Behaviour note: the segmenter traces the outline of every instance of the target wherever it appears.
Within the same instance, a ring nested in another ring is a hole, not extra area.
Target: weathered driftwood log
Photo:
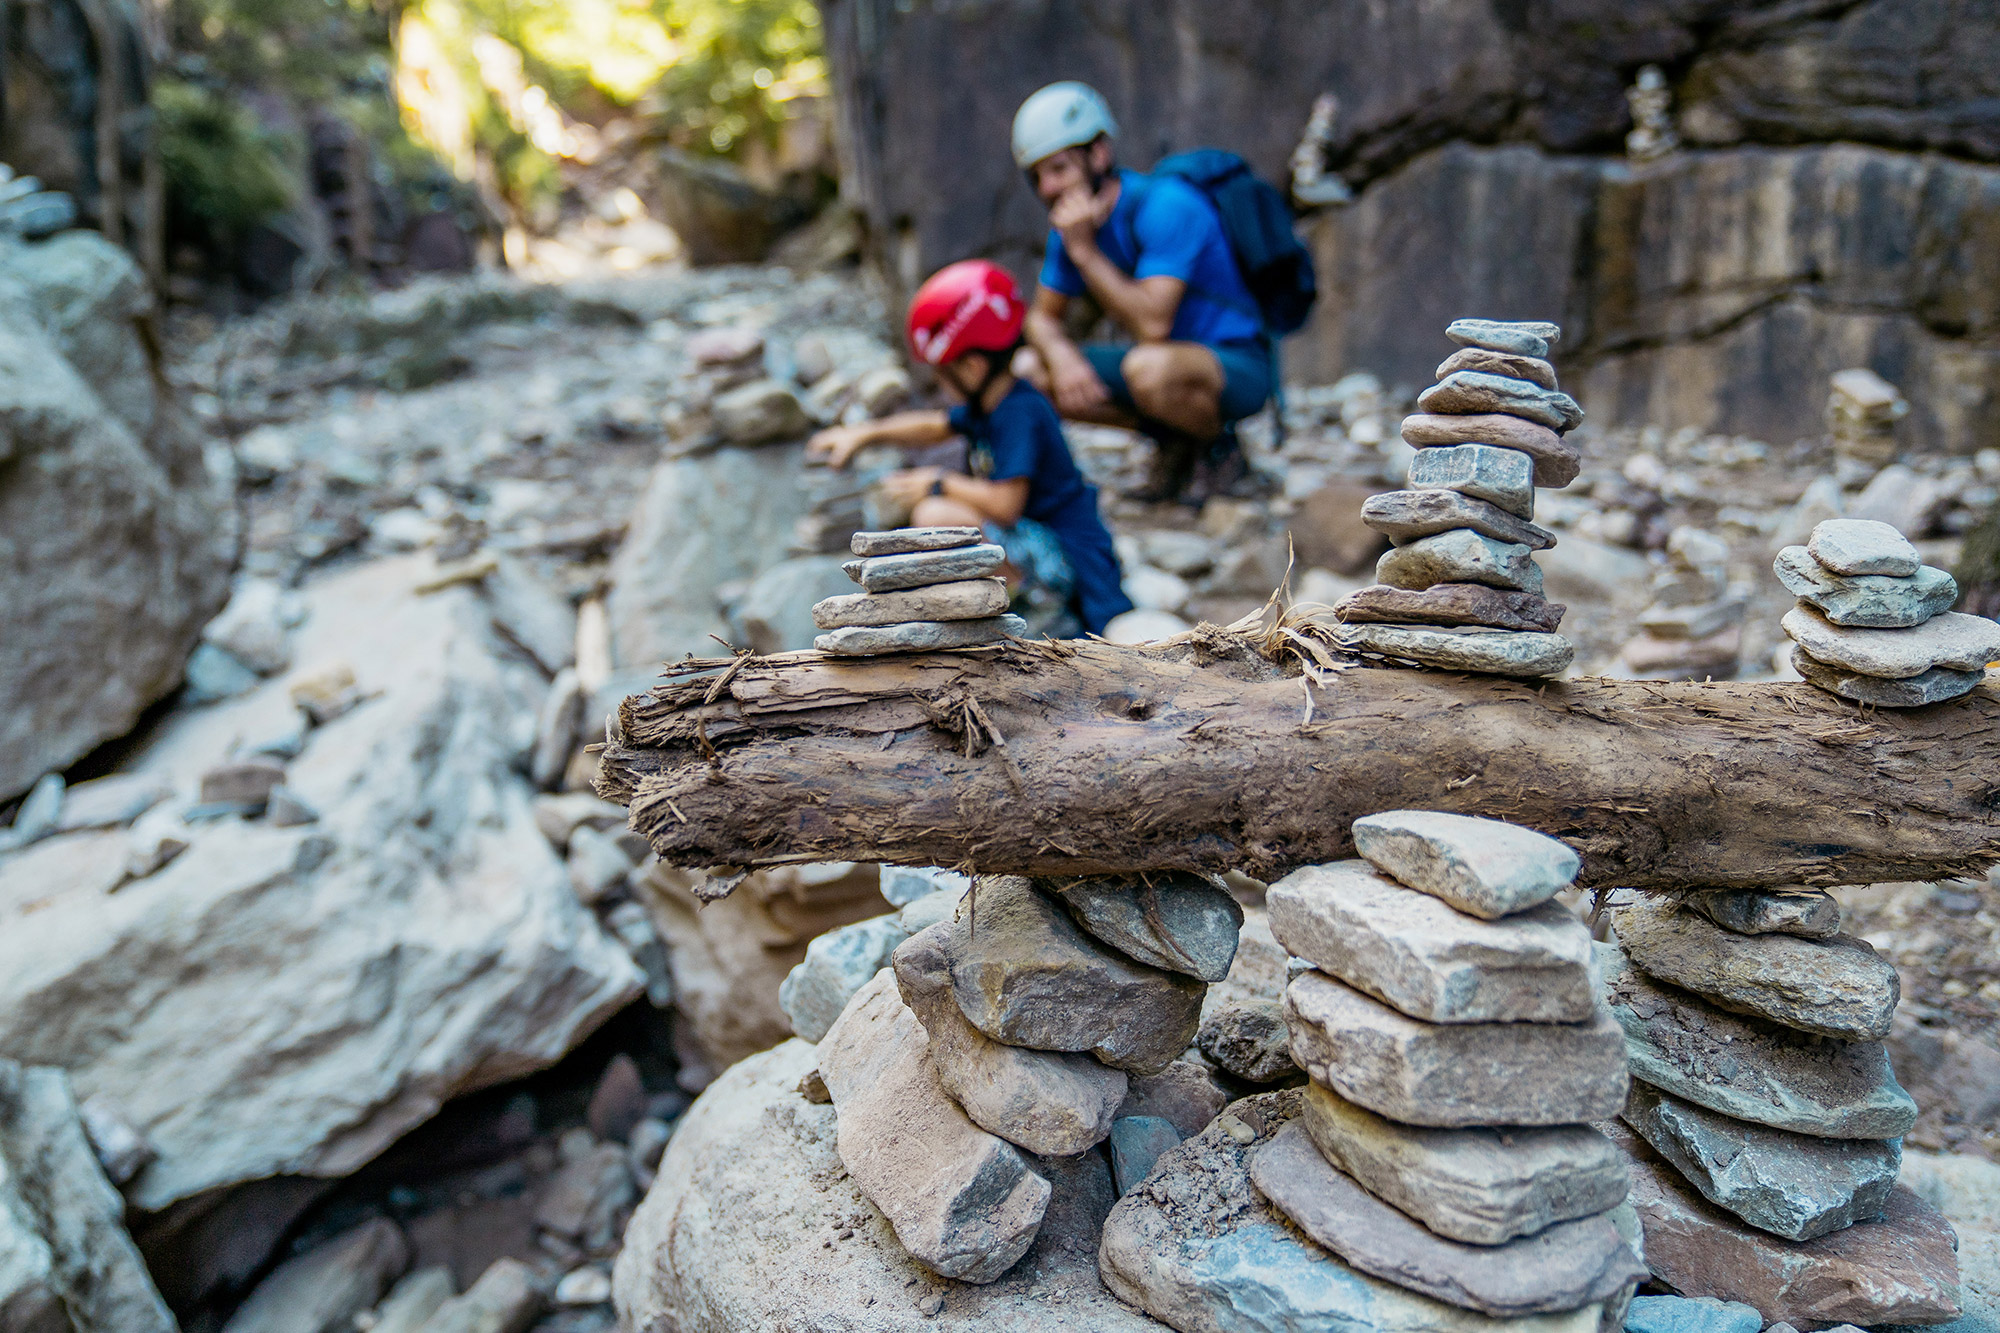
[[[2000,856],[2000,691],[1988,685],[1955,702],[1907,712],[1868,712],[1804,684],[1672,684],[1589,679],[1545,684],[1377,666],[1343,668],[1325,652],[1272,653],[1283,638],[1210,632],[1148,650],[1095,643],[1025,644],[949,653],[838,661],[810,653],[681,665],[649,693],[626,700],[611,728],[599,785],[669,863],[730,868],[832,859],[955,865],[986,872],[1083,873],[1178,867],[1262,875],[1352,855],[1351,820],[1381,810],[1418,807],[1506,819],[1558,836],[1583,854],[1582,884],[1647,888],[1851,883],[1980,874]]]

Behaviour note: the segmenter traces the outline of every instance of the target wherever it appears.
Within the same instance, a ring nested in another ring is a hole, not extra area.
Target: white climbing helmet
[[[1067,148],[1090,144],[1101,134],[1116,140],[1119,129],[1104,98],[1095,90],[1082,82],[1066,81],[1050,84],[1031,95],[1017,111],[1012,128],[1012,152],[1017,166],[1024,171],[1048,157]]]

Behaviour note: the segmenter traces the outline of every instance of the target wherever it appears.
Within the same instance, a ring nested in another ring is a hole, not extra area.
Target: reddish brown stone
[[[1631,1170],[1630,1202],[1642,1218],[1645,1257],[1656,1278],[1684,1295],[1745,1302],[1756,1307],[1767,1322],[1784,1322],[1806,1331],[1847,1323],[1863,1326],[1943,1323],[1960,1315],[1956,1237],[1945,1218],[1904,1186],[1891,1191],[1881,1218],[1805,1242],[1790,1242],[1750,1227],[1698,1196],[1667,1163],[1621,1123],[1606,1121],[1595,1125],[1628,1154]]]
[[[1401,428],[1404,441],[1418,448],[1479,443],[1515,449],[1529,455],[1535,462],[1533,481],[1536,486],[1559,488],[1574,480],[1580,469],[1579,449],[1563,440],[1555,431],[1526,419],[1501,413],[1458,415],[1420,413],[1405,417]]]
[[[1456,371],[1469,370],[1527,380],[1552,391],[1559,388],[1553,368],[1547,360],[1475,347],[1464,347],[1438,366],[1435,379],[1441,381]]]
[[[1474,625],[1514,630],[1555,632],[1567,608],[1535,594],[1503,590],[1475,584],[1440,583],[1418,592],[1379,584],[1363,588],[1341,600],[1335,607],[1335,615],[1344,622],[1417,623],[1448,625]]]

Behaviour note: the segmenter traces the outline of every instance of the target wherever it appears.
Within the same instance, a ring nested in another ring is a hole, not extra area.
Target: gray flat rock
[[[1473,626],[1539,633],[1555,633],[1567,608],[1563,604],[1550,602],[1538,594],[1508,591],[1478,584],[1440,583],[1418,591],[1378,584],[1363,588],[1342,599],[1334,608],[1337,618],[1346,623],[1431,624],[1449,626]]]
[[[1684,905],[1729,931],[1747,935],[1787,934],[1815,940],[1839,934],[1842,913],[1837,901],[1823,891],[1801,887],[1790,891],[1726,888],[1698,891],[1685,898]]]
[[[1449,490],[1398,490],[1372,495],[1362,504],[1362,522],[1399,545],[1453,529],[1469,529],[1498,541],[1524,545],[1533,550],[1549,549],[1558,542],[1555,534],[1489,502]]]
[[[1472,583],[1540,595],[1543,581],[1528,546],[1497,541],[1470,529],[1449,530],[1396,547],[1381,556],[1375,569],[1378,583],[1419,591],[1438,583]]]
[[[997,544],[983,543],[978,545],[868,557],[861,560],[853,576],[867,592],[882,592],[981,577],[994,573],[1004,562],[1005,550]]]
[[[990,1282],[1002,1276],[1032,1245],[1050,1196],[1050,1183],[1035,1173],[1013,1146],[975,1126],[941,1086],[923,1026],[898,997],[893,976],[886,968],[860,992],[818,1046],[817,1066],[837,1109],[839,1156],[860,1192],[888,1218],[907,1251],[939,1273],[972,1283]]]
[[[1157,1073],[1187,1049],[1198,1027],[1205,984],[1186,976],[1145,966],[1103,945],[1081,929],[1059,904],[1023,877],[981,876],[959,910],[948,944],[955,997],[973,1026],[998,1042],[1044,1050],[1089,1052],[1108,1065],[1134,1073]]]
[[[1863,519],[1834,519],[1820,522],[1812,530],[1806,549],[1817,562],[1834,574],[1857,576],[1873,575],[1904,576],[1915,575],[1922,564],[1917,550],[1897,529],[1885,522]]]
[[[1815,608],[1835,625],[1860,628],[1912,628],[1947,610],[1957,601],[1958,587],[1954,578],[1942,569],[1922,565],[1912,576],[1842,576],[1826,570],[1800,546],[1784,547],[1774,561],[1776,575],[1789,592]]]
[[[1765,1326],[1763,1317],[1756,1307],[1742,1302],[1723,1302],[1712,1297],[1645,1296],[1634,1299],[1627,1313],[1624,1333],[1756,1333]]]
[[[1913,708],[1949,701],[1969,693],[1984,682],[1985,671],[1960,671],[1939,667],[1908,678],[1890,680],[1859,674],[1818,661],[1795,643],[1792,650],[1792,663],[1805,680],[1817,687],[1852,701],[1878,707]]]
[[[1142,1182],[1151,1171],[1161,1155],[1180,1144],[1183,1136],[1172,1122],[1160,1117],[1144,1116],[1123,1116],[1114,1122],[1108,1139],[1115,1185],[1121,1197]]]
[[[1581,862],[1574,851],[1554,838],[1502,821],[1431,811],[1398,810],[1358,818],[1351,829],[1358,853],[1376,869],[1400,883],[1440,899],[1463,912],[1489,920],[1531,908],[1547,900],[1574,881]]]
[[[1227,892],[1203,876],[1188,872],[1166,871],[1133,875],[1041,880],[1038,886],[1055,895],[1088,933],[1126,955],[1152,966],[1215,983],[1227,976],[1234,957],[1243,920],[1242,908]]]
[[[1495,1245],[1541,1232],[1559,1222],[1600,1214],[1624,1201],[1629,1183],[1624,1157],[1606,1137],[1587,1126],[1435,1129],[1403,1125],[1355,1105],[1315,1082],[1306,1087],[1300,1117],[1323,1156],[1370,1191],[1444,1237],[1477,1245]]]
[[[1630,963],[1616,945],[1596,945],[1607,1005],[1624,1031],[1633,1077],[1727,1116],[1807,1135],[1844,1139],[1878,1139],[1902,1136],[1915,1124],[1918,1107],[1897,1081],[1882,1042],[1846,1042],[1814,1036],[1720,1009],[1692,994],[1654,981]]]
[[[1440,669],[1526,678],[1556,675],[1568,668],[1574,657],[1574,645],[1560,634],[1463,627],[1447,628],[1362,622],[1342,625],[1339,637],[1344,646]]]
[[[1982,670],[1989,661],[2000,660],[2000,623],[1978,616],[1946,611],[1918,626],[1901,630],[1837,627],[1811,606],[1795,606],[1781,621],[1784,632],[1818,661],[1857,673],[1889,679],[1907,679],[1939,667],[1960,671]]]
[[[1476,371],[1531,381],[1542,388],[1554,390],[1559,388],[1554,367],[1545,359],[1500,352],[1478,347],[1464,347],[1437,366],[1434,378],[1440,382],[1460,370]]]
[[[1589,1023],[1430,1024],[1409,1017],[1323,973],[1309,970],[1293,980],[1286,990],[1285,1009],[1294,1058],[1309,1075],[1347,1099],[1401,1123],[1446,1128],[1486,1125],[1560,1126],[1597,1118],[1623,1107],[1628,1084],[1624,1037],[1618,1024],[1601,1009]]]
[[[1559,489],[1575,479],[1581,467],[1581,451],[1548,427],[1521,417],[1502,413],[1463,415],[1420,413],[1407,416],[1400,425],[1404,441],[1419,449],[1465,444],[1480,444],[1511,449],[1527,454],[1533,461],[1533,485]]]
[[[1611,910],[1611,923],[1629,960],[1649,975],[1703,996],[1721,1007],[1758,1016],[1800,1031],[1847,1040],[1879,1040],[1887,1037],[1901,985],[1894,967],[1865,942],[1847,935],[1812,940],[1785,934],[1744,935],[1731,932],[1667,899],[1651,897]]]
[[[1635,1083],[1622,1118],[1708,1200],[1758,1229],[1795,1241],[1809,1240],[1879,1216],[1901,1168],[1901,1140],[1846,1140],[1800,1135],[1734,1120],[1675,1098],[1643,1083]]]
[[[1455,343],[1525,356],[1544,358],[1560,338],[1560,328],[1556,324],[1539,321],[1507,322],[1470,318],[1455,320],[1447,327],[1446,334]]]
[[[851,554],[862,557],[951,549],[979,544],[984,541],[982,529],[970,526],[935,526],[854,533],[850,541]]]
[[[794,1033],[810,1043],[821,1040],[856,993],[890,962],[894,950],[912,934],[899,915],[893,913],[842,926],[814,937],[807,946],[805,958],[789,972],[780,986],[778,999]]]
[[[1639,626],[1651,636],[1658,639],[1685,640],[1705,639],[1743,621],[1746,605],[1740,598],[1727,597],[1690,605],[1649,607],[1638,616]]]
[[[812,613],[816,626],[828,630],[859,626],[887,626],[915,622],[960,621],[998,616],[1008,611],[1009,599],[1004,581],[996,578],[978,578],[881,593],[857,593],[830,597],[813,604]]]
[[[1599,1002],[1588,927],[1561,903],[1550,901],[1492,922],[1461,913],[1434,896],[1400,885],[1375,871],[1365,860],[1301,868],[1270,886],[1266,903],[1272,932],[1290,953],[1415,1018],[1438,1023],[1531,1022],[1589,1022]]]
[[[978,646],[1026,634],[1026,622],[1019,616],[1008,614],[981,619],[937,622],[914,622],[874,627],[855,627],[838,629],[817,637],[813,644],[818,651],[839,656],[861,656],[901,652],[942,650]]]
[[[1469,442],[1457,445],[1419,448],[1408,467],[1408,486],[1413,489],[1447,489],[1492,503],[1524,519],[1533,519],[1533,459],[1519,450]]]
[[[1324,1158],[1296,1118],[1251,1156],[1251,1178],[1261,1193],[1311,1238],[1355,1268],[1446,1303],[1501,1318],[1562,1312],[1606,1300],[1650,1276],[1624,1243],[1617,1227],[1603,1214],[1556,1224],[1536,1235],[1493,1246],[1471,1245],[1437,1236],[1400,1211],[1374,1197]]]
[[[1163,1155],[1148,1178],[1115,1205],[1105,1223],[1099,1254],[1099,1272],[1112,1294],[1184,1333],[1484,1333],[1597,1333],[1602,1307],[1593,1304],[1571,1312],[1504,1321],[1449,1305],[1362,1273],[1304,1237],[1251,1184],[1248,1160],[1297,1113],[1298,1092],[1265,1093],[1236,1102],[1206,1130]]]
[[[1127,1076],[1085,1055],[1025,1049],[993,1041],[967,1022],[954,997],[946,949],[952,925],[943,921],[913,936],[894,951],[893,968],[902,998],[926,1029],[930,1053],[943,1087],[976,1125],[1034,1154],[1067,1157],[1103,1142],[1128,1091]]]
[[[1297,1076],[1300,1072],[1290,1053],[1289,1034],[1280,1002],[1251,997],[1219,1006],[1206,1014],[1196,1035],[1196,1046],[1218,1069],[1251,1084],[1266,1084]]]
[[[1439,415],[1503,414],[1517,416],[1558,431],[1573,429],[1585,417],[1582,409],[1569,395],[1543,387],[1530,381],[1474,370],[1458,370],[1422,392],[1416,401],[1420,412]]]

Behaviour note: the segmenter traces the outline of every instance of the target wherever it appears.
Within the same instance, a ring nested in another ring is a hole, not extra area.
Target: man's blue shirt
[[[1263,332],[1255,299],[1247,289],[1213,205],[1195,186],[1177,177],[1146,175],[1122,169],[1120,198],[1096,238],[1099,248],[1119,269],[1137,280],[1166,275],[1188,284],[1169,334],[1170,340],[1221,343],[1251,339]],[[1085,294],[1088,286],[1067,253],[1059,233],[1051,229],[1039,281],[1043,287],[1073,298]]]

